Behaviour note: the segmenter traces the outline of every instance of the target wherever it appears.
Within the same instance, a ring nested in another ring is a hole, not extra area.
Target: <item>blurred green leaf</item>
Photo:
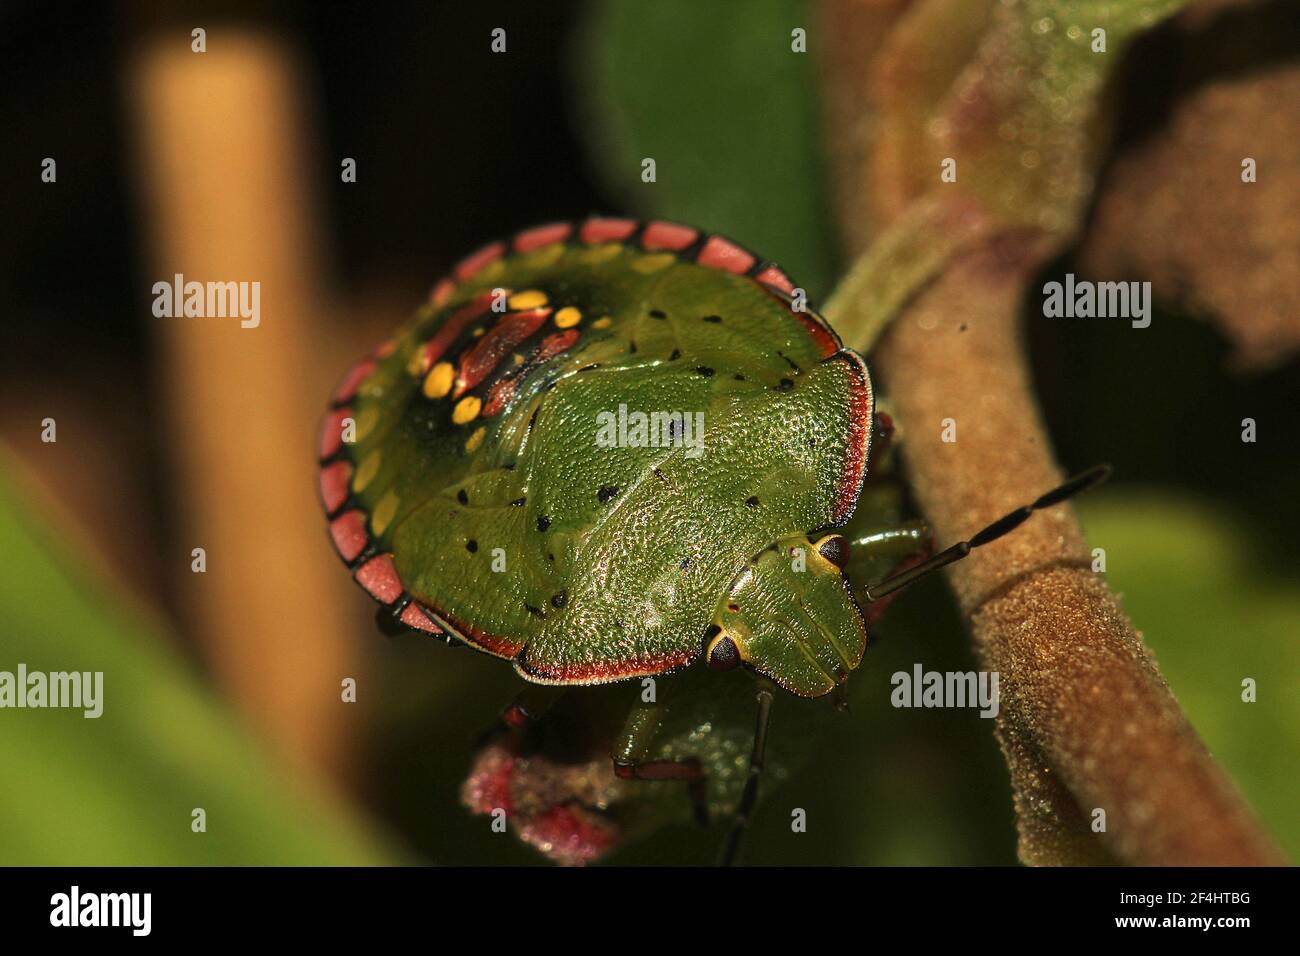
[[[1098,494],[1078,503],[1092,545],[1106,550],[1107,579],[1159,661],[1160,668],[1197,731],[1291,858],[1300,857],[1300,818],[1295,811],[1295,781],[1300,778],[1300,660],[1300,583],[1279,577],[1257,558],[1248,531],[1210,503],[1155,490],[1147,493]],[[1255,703],[1242,702],[1242,680],[1255,679],[1258,697]]]
[[[618,0],[593,8],[575,83],[589,119],[590,152],[599,173],[617,200],[643,213],[673,218],[728,235],[781,265],[815,298],[828,292],[834,263],[822,185],[821,150],[812,55],[792,52],[792,29],[810,27],[809,11],[801,0],[764,0],[743,5],[667,0],[651,4]],[[657,181],[641,182],[642,159],[655,159]]]
[[[0,865],[355,865],[393,862],[395,858],[340,807],[286,767],[277,767],[175,654],[160,631],[89,570],[92,560],[69,539],[57,543],[7,479],[9,460],[0,454],[0,545],[0,670],[15,673],[22,662],[29,672],[103,671],[103,714],[87,719],[81,709],[0,709]],[[192,809],[206,810],[207,833],[191,832]]]

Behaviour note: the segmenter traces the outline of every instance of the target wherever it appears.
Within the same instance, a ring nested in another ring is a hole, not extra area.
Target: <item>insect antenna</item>
[[[868,601],[874,601],[903,587],[968,555],[973,549],[999,539],[1027,520],[1034,511],[1054,506],[1106,480],[1113,470],[1109,464],[1102,464],[1093,467],[1040,496],[1032,503],[1012,511],[990,524],[966,541],[961,541],[911,568],[886,578],[865,590],[865,596]]]
[[[773,685],[766,680],[759,680],[756,696],[758,705],[755,733],[748,774],[742,794],[734,814],[732,827],[726,839],[718,864],[729,867],[735,864],[758,792],[759,780],[765,766],[766,744],[771,707],[774,696]]]

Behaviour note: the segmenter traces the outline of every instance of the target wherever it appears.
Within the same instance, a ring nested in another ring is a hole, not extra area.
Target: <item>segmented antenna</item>
[[[1100,464],[1068,480],[1056,488],[1043,494],[1032,503],[1010,512],[987,526],[968,540],[959,542],[919,564],[883,580],[865,591],[866,601],[873,602],[931,573],[967,556],[973,549],[999,539],[1027,520],[1033,512],[1056,505],[1106,480],[1112,472],[1110,464]]]

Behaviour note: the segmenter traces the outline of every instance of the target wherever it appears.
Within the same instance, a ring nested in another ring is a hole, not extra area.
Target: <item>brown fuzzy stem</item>
[[[1118,861],[1146,865],[1240,865],[1281,863],[1283,859],[1192,729],[1136,632],[1100,575],[1091,570],[1091,554],[1071,507],[1062,505],[1036,515],[1009,537],[981,549],[948,571],[962,609],[969,616],[982,665],[1000,674],[1001,706],[997,733],[1010,766],[1019,818],[1022,860],[1038,864]],[[1018,325],[1024,283],[1040,261],[1041,245],[1028,240],[1002,239],[959,257],[893,324],[876,353],[876,364],[905,432],[904,454],[912,487],[941,544],[958,539],[1054,486],[1064,476],[1051,451],[1029,380]],[[942,441],[945,418],[956,422],[956,442]],[[1097,809],[1105,811],[1105,833],[1092,833]]]

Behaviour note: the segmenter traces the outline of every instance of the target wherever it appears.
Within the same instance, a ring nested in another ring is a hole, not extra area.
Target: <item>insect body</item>
[[[862,660],[868,631],[845,570],[852,558],[847,530],[866,475],[875,418],[867,365],[815,313],[802,308],[802,294],[781,270],[728,240],[673,223],[594,218],[530,229],[462,260],[403,331],[344,377],[322,426],[320,488],[334,544],[358,581],[397,623],[457,640],[511,662],[522,678],[542,686],[598,684],[673,671],[703,659],[716,671],[744,666],[760,677],[760,723],[754,763],[759,768],[772,684],[805,698],[825,695],[843,683]],[[659,766],[645,758],[655,722],[634,716],[613,751],[619,774],[644,779],[693,778],[688,765]],[[865,549],[899,547],[888,535],[858,541]]]
[[[348,376],[323,427],[321,487],[336,545],[362,585],[408,626],[446,632],[486,652],[511,660],[522,677],[538,683],[589,684],[660,673],[705,656],[715,668],[745,664],[795,693],[811,697],[831,691],[861,660],[867,632],[840,570],[845,558],[842,539],[829,532],[851,515],[866,470],[873,408],[867,368],[814,313],[792,310],[785,274],[725,240],[667,223],[591,220],[533,230],[468,259],[398,338]]]

